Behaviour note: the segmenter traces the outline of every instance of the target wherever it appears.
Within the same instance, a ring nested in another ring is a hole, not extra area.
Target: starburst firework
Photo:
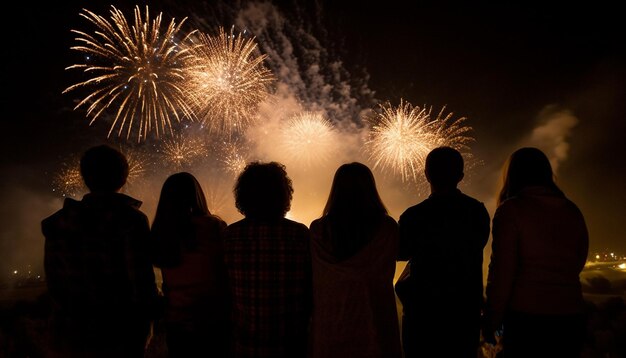
[[[76,197],[87,191],[86,187],[84,184],[80,171],[78,160],[77,159],[69,162],[64,162],[60,170],[54,177],[52,181],[53,191],[60,193],[64,197]]]
[[[197,115],[205,124],[211,132],[229,135],[234,132],[240,132],[257,117],[257,112],[259,105],[270,97],[270,89],[274,79],[271,73],[264,65],[265,55],[259,55],[254,38],[246,38],[243,34],[235,35],[232,29],[228,34],[220,27],[218,36],[211,36],[199,32],[197,38],[198,46],[194,47],[194,62],[189,71],[190,79],[188,83],[188,89],[192,96]]]
[[[322,163],[329,159],[336,144],[336,134],[332,125],[322,114],[311,112],[302,112],[290,118],[281,128],[278,137],[278,144],[283,155],[286,155],[285,162],[292,163],[296,163],[305,168]]]
[[[388,102],[380,106],[381,111],[375,115],[374,122],[365,145],[365,149],[373,163],[374,168],[391,171],[400,175],[403,182],[417,181],[423,172],[425,159],[430,151],[439,146],[450,146],[462,152],[469,150],[468,143],[474,139],[466,135],[472,128],[463,125],[466,118],[462,117],[452,121],[452,113],[444,115],[445,106],[434,118],[432,114],[432,108],[428,109],[415,106],[401,100],[399,107],[394,107]]]
[[[150,161],[148,155],[141,151],[126,149],[119,149],[125,156],[127,160],[129,167],[129,171],[127,179],[127,182],[131,184],[135,183],[140,183],[146,175],[148,171],[148,165]]]
[[[86,63],[70,65],[67,69],[80,69],[91,78],[66,88],[63,94],[83,87],[92,91],[76,105],[75,109],[87,106],[87,117],[91,117],[90,125],[110,110],[115,114],[108,136],[116,130],[119,137],[125,134],[127,140],[135,129],[138,141],[145,140],[149,132],[154,131],[158,138],[161,133],[172,132],[172,120],[179,122],[186,118],[193,119],[193,114],[187,100],[187,95],[184,88],[185,80],[184,73],[192,56],[193,47],[188,40],[195,30],[178,40],[181,28],[186,18],[177,24],[174,19],[162,30],[162,12],[151,21],[147,5],[144,18],[138,6],[134,9],[134,24],[130,24],[119,9],[112,6],[109,19],[84,9],[80,14],[97,28],[93,35],[83,31],[71,30],[79,36],[75,39],[80,44],[70,48],[85,54]]]
[[[239,175],[245,167],[249,160],[248,154],[250,149],[241,139],[233,139],[235,140],[222,141],[218,148],[219,160],[223,165],[225,170],[232,175],[235,176]]]
[[[180,135],[173,136],[174,137],[166,139],[162,142],[162,147],[160,151],[168,162],[172,164],[179,169],[185,166],[190,166],[197,160],[208,155],[208,150],[205,144],[201,139],[197,138]]]

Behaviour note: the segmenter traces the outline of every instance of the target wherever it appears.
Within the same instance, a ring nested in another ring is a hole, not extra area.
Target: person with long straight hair
[[[568,199],[555,182],[552,168],[548,158],[540,149],[526,146],[514,152],[510,157],[504,172],[504,178],[493,220],[492,234],[493,238],[486,293],[486,306],[483,335],[488,342],[495,342],[493,332],[501,327],[503,351],[506,357],[580,357],[585,334],[584,304],[580,280],[580,275],[588,256],[588,233],[584,217],[578,207]]]
[[[311,245],[313,276],[313,308],[310,349],[312,358],[353,357],[401,357],[399,326],[393,284],[399,236],[397,223],[389,214],[379,195],[373,174],[367,166],[357,162],[340,165],[335,174],[329,196],[322,216],[311,223]]]
[[[153,240],[154,265],[161,269],[163,280],[163,291],[166,301],[166,306],[164,319],[166,340],[169,357],[183,357],[200,356],[225,357],[228,349],[228,333],[230,329],[228,322],[228,296],[227,275],[224,262],[221,232],[227,227],[225,222],[217,216],[211,214],[207,206],[205,195],[200,184],[192,174],[184,172],[174,174],[167,178],[163,185],[151,231]]]

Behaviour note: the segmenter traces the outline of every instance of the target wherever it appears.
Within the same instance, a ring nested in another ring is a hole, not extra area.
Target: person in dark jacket
[[[407,209],[399,218],[400,238],[399,261],[409,261],[410,280],[401,284],[408,286],[403,292],[396,282],[396,290],[400,297],[403,307],[402,332],[403,346],[406,358],[421,356],[424,349],[435,349],[440,357],[476,357],[480,343],[480,323],[483,298],[483,250],[490,235],[490,216],[483,203],[461,192],[457,187],[464,176],[464,159],[458,151],[449,147],[437,147],[428,154],[425,165],[425,174],[431,188],[431,195],[420,203]]]
[[[510,156],[504,171],[505,175],[493,220],[492,249],[486,292],[486,305],[483,332],[486,342],[495,343],[494,332],[502,328],[502,338],[503,354],[507,357],[580,357],[586,332],[586,317],[580,275],[586,263],[589,243],[588,231],[583,214],[576,204],[570,200],[556,184],[550,160],[539,148],[525,147],[517,150]]]
[[[123,154],[105,144],[88,149],[81,158],[80,169],[84,181],[90,192],[79,201],[67,197],[62,209],[42,221],[42,231],[45,238],[44,263],[47,285],[53,306],[51,321],[51,356],[72,357],[143,357],[156,307],[157,293],[154,273],[149,255],[149,226],[147,216],[139,210],[141,202],[118,191],[125,185],[128,174],[128,163]]]

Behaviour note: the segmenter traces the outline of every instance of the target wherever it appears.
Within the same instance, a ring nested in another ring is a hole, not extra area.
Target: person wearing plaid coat
[[[44,263],[47,285],[53,308],[50,326],[51,346],[49,356],[70,357],[143,357],[152,321],[156,315],[157,293],[154,273],[149,255],[149,226],[147,216],[139,210],[141,202],[129,196],[118,192],[125,183],[128,173],[128,164],[122,153],[103,144],[87,150],[81,160],[80,167],[82,176],[90,192],[79,201],[67,197],[62,209],[42,221],[42,231],[45,238]]]
[[[224,250],[232,300],[233,356],[238,358],[253,357],[291,358],[306,357],[307,343],[312,297],[311,259],[309,248],[309,231],[306,225],[284,218],[290,207],[293,191],[292,184],[282,164],[274,162],[266,163],[254,162],[247,165],[238,178],[234,190],[236,205],[245,218],[229,225],[224,232]]]

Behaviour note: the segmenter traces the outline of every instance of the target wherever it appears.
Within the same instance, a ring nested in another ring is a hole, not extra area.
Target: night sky
[[[521,146],[532,145],[542,147],[557,165],[557,183],[582,211],[589,227],[591,251],[609,250],[626,253],[626,201],[624,143],[625,136],[626,38],[617,5],[554,3],[467,4],[463,6],[392,0],[379,3],[339,1],[305,4],[282,1],[275,6],[286,14],[297,9],[292,19],[301,18],[334,58],[340,60],[352,77],[364,79],[376,100],[396,103],[403,99],[415,105],[443,106],[472,127],[472,153],[484,164],[472,170],[471,181],[461,189],[486,203],[492,213],[502,165],[510,153]],[[68,48],[74,44],[71,29],[86,25],[79,13],[81,6],[106,16],[111,4],[125,9],[135,4],[125,0],[121,2],[90,2],[86,5],[73,1],[39,7],[33,3],[23,2],[3,22],[3,126],[2,155],[0,254],[2,270],[26,263],[40,265],[43,240],[39,230],[40,221],[60,207],[62,199],[50,191],[50,177],[69,153],[78,152],[93,144],[115,142],[106,138],[106,126],[89,126],[83,110],[72,111],[76,97],[60,93],[76,80],[66,69],[77,55]],[[202,13],[215,5],[211,2],[176,1],[176,7],[165,1],[149,2],[151,11],[164,13],[165,18],[186,16],[187,2],[194,19],[203,18],[207,23],[219,21],[217,14]],[[424,199],[416,196],[404,199],[401,206],[390,205],[392,216],[398,217],[404,207]],[[239,3],[226,3],[233,8],[244,6]]]

